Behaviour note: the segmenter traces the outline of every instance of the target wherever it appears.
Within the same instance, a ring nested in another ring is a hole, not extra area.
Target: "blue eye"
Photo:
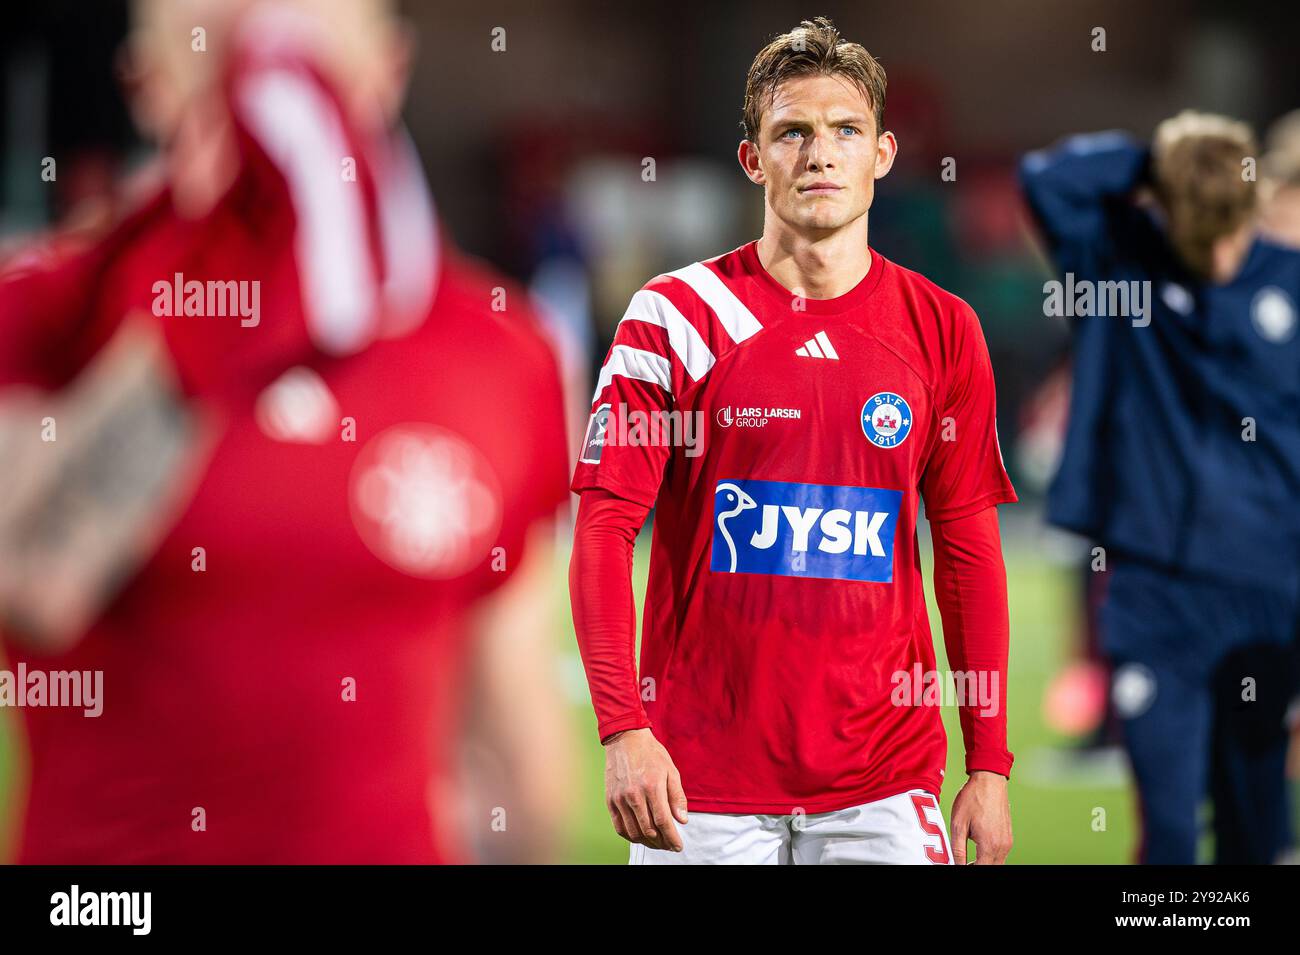
[[[855,127],[847,126],[840,127],[842,133],[847,133],[850,135],[857,135],[858,131]]]
[[[789,138],[792,134],[795,136],[801,136],[802,134],[800,130],[796,129],[787,129],[782,135],[783,138]]]

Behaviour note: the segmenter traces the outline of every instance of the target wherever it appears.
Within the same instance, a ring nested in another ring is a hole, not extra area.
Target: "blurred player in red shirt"
[[[31,767],[18,859],[43,863],[248,862],[430,862],[469,859],[474,848],[519,860],[550,856],[566,751],[547,645],[551,520],[566,496],[566,444],[556,363],[519,290],[460,256],[440,233],[416,155],[397,125],[407,64],[405,39],[384,2],[170,3],[140,2],[128,56],[136,121],[164,145],[165,183],[95,242],[25,254],[0,277],[0,376],[4,429],[21,462],[0,517],[0,603],[11,670],[102,674],[101,714],[32,702],[22,710]],[[469,820],[454,773],[468,710],[504,773]],[[56,440],[32,438],[54,422]]]

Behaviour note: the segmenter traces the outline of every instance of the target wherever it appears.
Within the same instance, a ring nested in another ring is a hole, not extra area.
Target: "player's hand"
[[[996,773],[975,770],[955,798],[952,811],[952,842],[956,864],[967,865],[967,840],[974,842],[976,847],[976,861],[970,864],[1000,865],[1004,863],[1012,847],[1013,840],[1006,778]]]
[[[682,851],[683,843],[674,822],[687,823],[687,803],[679,774],[668,753],[648,729],[636,729],[614,735],[605,743],[606,759],[606,790],[607,806],[616,832],[626,840],[656,849]]]

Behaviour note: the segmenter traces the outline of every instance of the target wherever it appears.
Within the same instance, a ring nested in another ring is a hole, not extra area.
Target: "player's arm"
[[[1063,271],[1079,271],[1091,267],[1109,248],[1110,205],[1117,202],[1127,202],[1149,178],[1150,156],[1148,146],[1119,131],[1075,135],[1050,148],[1029,153],[1020,161],[1019,174],[1022,189],[1057,266]]]
[[[1006,575],[1002,555],[996,507],[990,506],[966,517],[930,521],[934,550],[934,584],[950,669],[965,676],[963,697],[958,702],[969,779],[953,804],[952,839],[957,863],[965,864],[967,838],[976,843],[979,864],[1003,863],[1013,842],[1006,787],[1013,759],[1007,748],[1006,699],[1009,629]]]
[[[686,801],[679,774],[665,748],[654,738],[647,715],[641,704],[635,657],[635,606],[632,577],[635,537],[649,515],[649,508],[597,487],[583,492],[579,508],[570,571],[570,589],[575,629],[606,754],[606,799],[613,826],[622,838],[654,848],[679,850],[682,844],[672,820],[686,822]]]
[[[22,387],[54,392],[66,384],[83,368],[107,334],[93,322],[95,296],[113,252],[113,235],[78,240],[71,236],[35,236],[23,241],[22,251],[0,262],[0,395]]]
[[[116,231],[74,251],[35,248],[0,273],[0,458],[6,465],[0,469],[0,624],[10,637],[48,654],[62,651],[74,644],[152,550],[186,501],[206,452],[203,423],[181,394],[164,343],[152,323],[130,315],[114,328],[100,312],[97,296],[118,235]]]
[[[679,352],[686,338],[680,312],[661,294],[648,288],[637,293],[619,325],[593,395],[591,416],[570,488],[581,493],[570,572],[570,591],[576,633],[606,754],[606,799],[613,826],[624,839],[659,849],[680,849],[682,844],[673,821],[686,822],[686,801],[678,772],[665,748],[655,738],[641,701],[635,657],[636,624],[632,582],[632,558],[635,538],[658,494],[671,453],[668,447],[622,443],[620,421],[633,412],[650,415],[671,410],[689,375]]]
[[[373,163],[378,146],[374,117],[353,115],[343,82],[326,68],[342,42],[317,29],[298,31],[272,11],[254,10],[237,28],[222,90],[233,122],[241,175],[255,188],[273,194],[285,188],[296,224],[293,240],[304,317],[312,344],[330,355],[351,354],[368,345],[376,335],[380,313],[381,277],[375,239],[382,230],[376,198],[379,171]]]
[[[944,327],[944,377],[938,384],[941,428],[931,444],[920,487],[934,539],[934,585],[951,669],[963,675],[967,697],[959,701],[969,778],[953,805],[952,829],[954,854],[964,864],[968,837],[975,841],[980,863],[1001,863],[1011,847],[1011,833],[1006,785],[1013,758],[1006,745],[1006,689],[1008,636],[1007,587],[995,506],[1018,499],[1004,469],[996,431],[996,395],[991,364],[978,319],[965,303],[959,303]]]
[[[527,408],[512,399],[501,401],[501,413],[511,420],[527,413],[529,427],[516,429],[512,443],[518,461],[528,463],[504,482],[503,511],[508,515],[495,547],[491,570],[473,575],[470,586],[481,593],[467,622],[469,652],[465,669],[467,677],[463,800],[468,816],[443,815],[459,823],[469,818],[479,857],[488,862],[554,862],[571,806],[574,754],[567,710],[557,668],[560,655],[555,561],[557,521],[567,517],[569,438],[556,355],[537,318],[520,295],[510,314],[499,319],[510,336],[498,352],[496,375],[514,380],[513,395],[527,396]]]
[[[1150,181],[1150,149],[1143,143],[1123,133],[1114,131],[1073,136],[1050,148],[1029,153],[1022,159],[1019,172],[1022,188],[1058,272],[1094,280],[1103,275],[1117,255],[1116,244],[1126,238],[1116,233],[1131,230],[1134,220],[1133,198]],[[1116,369],[1117,337],[1126,334],[1125,322],[1076,320],[1070,323],[1073,371],[1065,453],[1072,466],[1056,474],[1049,498],[1049,520],[1088,535],[1096,532],[1097,515],[1090,509],[1098,472],[1104,465],[1099,455],[1100,435],[1108,420],[1107,401]]]
[[[493,862],[552,863],[563,832],[560,822],[569,816],[574,757],[556,663],[554,525],[540,521],[531,531],[520,563],[509,580],[486,599],[473,621],[470,703],[466,742],[475,778],[469,789],[482,797],[473,809],[481,826],[492,806],[506,810],[507,827],[482,844],[486,858]]]

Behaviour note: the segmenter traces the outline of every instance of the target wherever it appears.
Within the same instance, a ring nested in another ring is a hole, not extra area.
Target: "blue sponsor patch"
[[[884,489],[735,479],[719,481],[715,490],[711,568],[713,572],[761,574],[892,583],[895,530],[902,503],[902,491]]]

